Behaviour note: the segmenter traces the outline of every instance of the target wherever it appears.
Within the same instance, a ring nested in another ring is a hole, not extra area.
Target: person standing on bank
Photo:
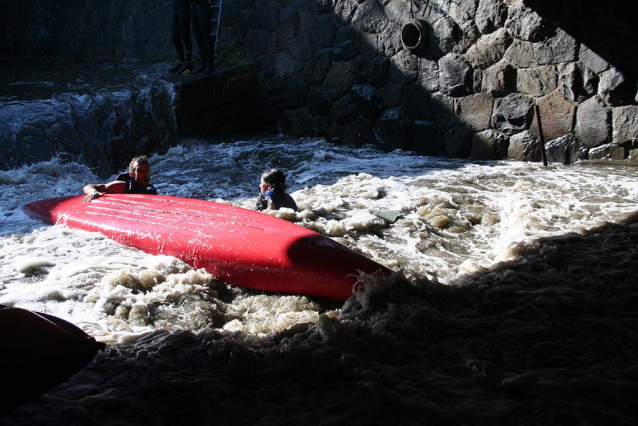
[[[104,184],[89,184],[83,187],[83,191],[86,195],[82,202],[88,202],[107,193],[112,194],[124,193],[135,194],[146,194],[157,195],[157,190],[154,186],[150,184],[150,164],[147,156],[139,156],[132,159],[129,165],[129,173],[123,173],[118,176],[115,181]]]
[[[201,60],[200,65],[192,73],[198,73],[209,74],[213,72],[215,68],[214,61],[214,44],[211,32],[211,24],[212,14],[209,0],[190,0],[192,7],[192,24]]]
[[[263,172],[260,183],[260,188],[261,194],[255,207],[255,211],[262,211],[268,209],[277,210],[281,208],[290,208],[297,212],[298,208],[294,200],[286,191],[286,179],[284,173],[278,169],[270,169]]]
[[[177,51],[178,55],[179,61],[176,65],[169,69],[169,72],[183,74],[188,73],[193,69],[192,58],[192,44],[190,34],[191,9],[190,4],[191,0],[172,0],[172,7],[173,11],[171,33],[172,31],[172,41]]]

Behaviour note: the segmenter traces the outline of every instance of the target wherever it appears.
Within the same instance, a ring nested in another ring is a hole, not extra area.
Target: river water
[[[636,319],[627,305],[636,300],[635,275],[638,271],[637,231],[635,225],[617,225],[637,211],[638,167],[581,163],[570,166],[503,161],[486,163],[443,159],[335,145],[320,139],[293,139],[275,136],[211,144],[201,140],[184,140],[165,154],[151,156],[152,181],[163,195],[201,198],[251,208],[257,198],[260,171],[273,166],[283,169],[300,212],[270,212],[285,219],[318,231],[396,271],[401,279],[341,303],[302,296],[269,294],[232,288],[174,258],[150,255],[120,245],[100,235],[30,220],[21,209],[30,201],[81,192],[82,185],[101,181],[89,168],[61,158],[0,172],[0,303],[50,313],[75,323],[108,346],[87,368],[48,394],[0,417],[0,425],[59,424],[144,425],[207,424],[629,424],[636,418],[635,398],[626,396],[638,389]],[[598,312],[587,304],[597,299]],[[602,388],[609,396],[594,397]]]

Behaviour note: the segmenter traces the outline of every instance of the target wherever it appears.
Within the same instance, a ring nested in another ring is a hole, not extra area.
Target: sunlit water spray
[[[332,145],[322,140],[273,138],[216,144],[188,141],[164,154],[151,157],[153,181],[161,194],[207,199],[252,209],[257,197],[260,172],[275,166],[287,172],[288,186],[301,211],[282,211],[268,213],[320,232],[394,270],[414,282],[423,277],[448,284],[464,275],[490,268],[521,253],[523,247],[540,238],[573,232],[580,233],[607,222],[619,221],[634,211],[638,192],[638,167],[584,164],[569,166],[504,161],[483,163],[422,157],[399,151],[386,154],[370,147],[358,148]],[[300,323],[316,321],[322,313],[337,315],[340,304],[301,296],[264,294],[228,287],[203,270],[196,271],[176,258],[150,255],[118,244],[100,235],[58,226],[46,226],[27,217],[21,210],[27,202],[63,195],[80,194],[83,184],[101,181],[88,168],[58,159],[0,173],[0,303],[51,313],[74,322],[100,340],[110,343],[128,341],[156,329],[197,331],[208,327],[259,336],[285,329]]]

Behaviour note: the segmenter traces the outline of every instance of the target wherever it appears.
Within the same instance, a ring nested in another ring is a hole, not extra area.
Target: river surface
[[[598,402],[615,423],[596,423],[606,417],[590,407],[589,395],[544,385],[533,392],[512,378],[533,364],[528,358],[567,357],[583,348],[546,347],[547,354],[525,351],[526,362],[510,366],[521,347],[507,349],[521,332],[540,345],[560,339],[539,329],[536,335],[519,322],[491,345],[481,343],[490,327],[471,331],[470,312],[478,312],[479,289],[510,283],[502,297],[531,284],[536,299],[558,304],[542,288],[560,282],[563,270],[545,257],[563,251],[587,263],[618,254],[630,272],[638,262],[634,246],[615,236],[597,255],[587,255],[596,228],[622,222],[638,210],[638,166],[577,163],[571,166],[503,161],[479,162],[423,157],[400,151],[385,154],[371,147],[358,148],[335,145],[320,139],[292,139],[276,136],[211,144],[201,140],[185,140],[165,154],[151,156],[152,181],[162,195],[200,198],[251,208],[257,198],[260,172],[278,166],[287,174],[289,191],[301,210],[270,213],[326,235],[392,269],[402,278],[396,287],[354,297],[345,303],[293,295],[277,295],[231,288],[203,270],[196,270],[172,257],[149,255],[116,243],[103,236],[58,225],[48,226],[28,218],[21,209],[29,201],[80,193],[84,184],[102,181],[87,167],[61,158],[0,172],[0,303],[48,313],[73,322],[108,347],[81,373],[41,398],[0,418],[0,424],[92,424],[109,425],[228,424],[388,424],[425,424],[418,420],[432,416],[432,424],[578,424],[630,424],[636,409],[618,402]],[[618,367],[596,364],[615,391],[636,391],[638,366],[635,359]],[[538,377],[552,375],[574,365],[542,365]],[[586,373],[563,373],[562,380],[583,381],[593,373],[589,365]],[[480,319],[494,314],[503,301],[490,301]],[[622,327],[622,345],[636,344],[636,337]],[[535,399],[544,390],[560,394],[555,400]],[[516,321],[534,321],[543,315],[530,311]],[[445,342],[445,328],[454,329],[456,343]],[[632,370],[624,378],[610,377],[612,371]],[[619,235],[636,235],[631,225],[626,225]],[[510,386],[509,391],[493,390],[496,382]],[[580,273],[574,282],[587,283],[587,274]],[[518,416],[530,409],[530,423]],[[622,283],[628,273],[608,283]],[[472,349],[459,350],[462,340]],[[569,299],[573,293],[557,292]]]

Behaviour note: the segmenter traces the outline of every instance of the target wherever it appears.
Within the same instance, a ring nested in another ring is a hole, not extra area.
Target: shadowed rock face
[[[41,65],[37,67],[4,67],[0,82],[6,89],[0,99],[0,149],[3,153],[0,163],[0,168],[8,169],[31,163],[46,161],[57,155],[89,165],[103,178],[123,170],[133,156],[164,150],[176,142],[176,127],[174,110],[175,94],[173,85],[157,78],[157,70],[150,67],[127,67],[97,66],[82,68]],[[145,81],[143,75],[147,77],[155,73],[155,77]]]

